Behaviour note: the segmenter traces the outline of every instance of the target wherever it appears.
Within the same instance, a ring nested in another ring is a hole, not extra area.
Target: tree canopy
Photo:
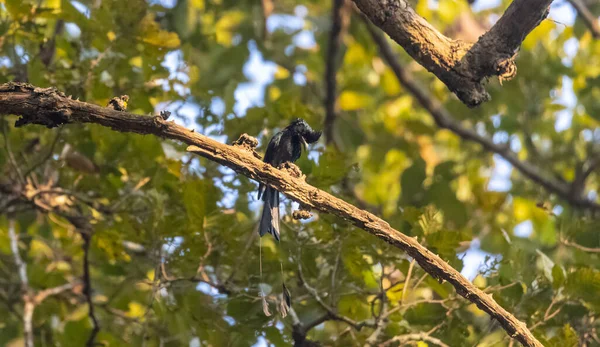
[[[385,2],[357,1],[57,0],[0,0],[0,253],[0,345],[25,346],[252,346],[376,346],[510,346],[516,343],[550,346],[600,346],[600,278],[599,185],[600,3],[577,0],[553,3],[546,18],[549,1],[398,0]],[[298,116],[325,135],[296,162],[307,182],[257,163],[271,136]],[[281,242],[257,234],[261,206],[255,180],[266,181],[287,194],[282,196]],[[405,25],[422,22],[432,28],[423,36],[439,39],[428,48]],[[443,266],[454,268],[471,280],[477,292],[452,282],[457,278]],[[429,262],[428,250],[442,258],[442,276]],[[500,305],[507,314],[482,308],[479,298]],[[500,25],[524,17],[515,30]],[[448,42],[448,60],[435,52]],[[291,294],[291,310],[283,305],[285,289]],[[516,320],[522,321],[524,330],[511,336]],[[243,133],[253,137],[230,147]],[[295,217],[312,207],[308,220]],[[536,5],[545,11],[527,13]]]

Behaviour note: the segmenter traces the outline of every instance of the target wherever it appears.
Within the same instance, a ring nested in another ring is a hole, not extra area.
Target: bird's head
[[[321,135],[321,131],[314,131],[308,124],[305,120],[298,118],[291,122],[287,129],[293,133],[299,135],[305,144],[310,144],[314,143],[318,141]]]

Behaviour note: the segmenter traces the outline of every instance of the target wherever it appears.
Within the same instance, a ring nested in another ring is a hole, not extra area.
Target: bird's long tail
[[[264,202],[263,210],[259,227],[259,234],[261,237],[267,233],[271,233],[278,242],[280,239],[279,216],[279,195],[278,191],[270,187],[266,187],[263,194],[262,199]]]

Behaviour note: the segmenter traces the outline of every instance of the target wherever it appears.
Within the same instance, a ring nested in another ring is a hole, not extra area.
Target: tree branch
[[[584,246],[579,244],[565,239],[561,239],[560,242],[561,243],[566,246],[575,248],[588,253],[600,253],[600,247],[595,248],[589,247]]]
[[[340,315],[331,307],[327,305],[319,295],[316,289],[312,288],[306,281],[303,275],[301,262],[302,261],[298,260],[298,278],[304,287],[326,312],[326,314],[330,319],[344,322],[355,329],[355,330],[360,331],[364,326],[368,326],[374,328],[376,327],[376,324],[365,321],[357,322],[347,317]]]
[[[585,3],[580,0],[567,0],[573,7],[577,12],[579,16],[588,27],[590,30],[594,38],[599,39],[600,37],[600,23],[596,17],[591,12],[588,8]]]
[[[546,174],[537,166],[530,162],[520,160],[517,154],[508,147],[494,142],[490,138],[479,135],[475,130],[462,126],[460,122],[455,120],[442,104],[420,87],[411,74],[402,67],[383,35],[369,23],[366,23],[373,39],[379,47],[381,55],[393,71],[399,81],[431,115],[438,126],[451,131],[463,139],[480,144],[486,150],[500,155],[524,175],[550,192],[554,193],[574,206],[595,210],[600,210],[600,205],[575,192],[571,184],[559,180]]]
[[[514,57],[524,39],[548,14],[552,0],[514,0],[496,24],[474,44],[448,38],[437,30],[415,12],[405,0],[353,0],[361,11],[377,26],[385,32],[395,41],[417,62],[439,78],[467,106],[474,107],[490,99],[484,87],[485,79],[492,76],[499,76],[500,80],[513,78],[516,73]]]
[[[31,290],[27,275],[27,266],[20,255],[18,243],[18,236],[15,230],[15,221],[10,218],[8,230],[9,234],[11,251],[13,252],[14,260],[17,267],[18,273],[21,283],[22,296],[24,303],[24,308],[23,319],[25,347],[34,347],[34,340],[32,322],[33,313],[35,308],[35,305],[30,294]]]
[[[86,299],[88,306],[88,315],[92,322],[92,329],[85,346],[91,347],[95,346],[95,339],[100,329],[99,322],[95,314],[90,274],[89,255],[89,249],[92,235],[91,228],[86,230],[79,230],[84,241],[83,246],[84,255],[83,264],[83,282],[84,284],[83,293]]]
[[[70,99],[53,88],[44,89],[25,84],[9,83],[0,86],[0,113],[21,115],[15,125],[39,124],[50,128],[69,123],[93,123],[112,128],[117,131],[145,134],[153,134],[160,137],[180,141],[189,145],[188,150],[230,168],[239,173],[268,185],[285,194],[293,200],[324,213],[329,213],[349,221],[359,228],[404,251],[410,256],[427,272],[440,281],[447,281],[455,287],[457,293],[474,303],[481,309],[497,320],[510,336],[527,346],[542,346],[524,324],[496,303],[493,298],[476,287],[438,256],[429,251],[415,240],[392,228],[387,222],[368,212],[361,210],[350,204],[289,175],[286,171],[279,170],[255,158],[251,149],[241,146],[229,146],[185,128],[172,122],[168,122],[160,116],[153,117],[136,115]]]
[[[344,0],[332,0],[333,4],[331,12],[331,19],[332,23],[329,35],[326,58],[325,77],[325,85],[326,95],[324,100],[325,104],[326,113],[324,125],[324,132],[326,143],[328,144],[333,142],[333,131],[336,114],[336,96],[337,80],[336,78],[338,54],[340,46],[342,26],[342,9],[344,5]]]
[[[444,343],[440,340],[429,335],[425,333],[412,333],[410,334],[400,335],[393,338],[381,344],[380,346],[386,346],[390,345],[394,342],[399,342],[400,346],[402,346],[406,343],[410,341],[423,341],[431,343],[437,345],[441,347],[450,347]]]

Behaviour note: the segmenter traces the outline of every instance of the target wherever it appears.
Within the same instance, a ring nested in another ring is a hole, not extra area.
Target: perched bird
[[[263,161],[275,167],[277,167],[287,162],[294,162],[301,157],[302,148],[318,141],[321,135],[321,131],[315,131],[302,119],[296,119],[290,123],[287,127],[273,136],[268,145]],[[266,186],[260,183],[258,193],[258,199],[262,199],[264,203],[263,210],[259,227],[259,233],[261,237],[267,233],[271,233],[278,242],[280,240],[279,221],[279,194],[274,188]]]

